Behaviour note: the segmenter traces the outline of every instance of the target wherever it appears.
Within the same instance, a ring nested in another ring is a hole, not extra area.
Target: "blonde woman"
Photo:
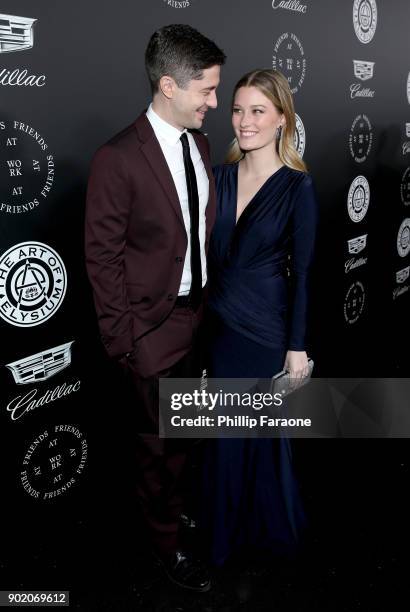
[[[293,102],[287,79],[278,70],[254,70],[241,78],[234,89],[232,108],[232,123],[235,136],[225,164],[214,169],[217,192],[217,218],[211,239],[209,261],[210,293],[210,337],[209,376],[221,378],[259,377],[267,379],[286,367],[296,379],[307,373],[307,358],[305,340],[308,293],[308,273],[312,260],[317,218],[317,205],[312,181],[294,145],[295,117]],[[205,451],[204,517],[211,538],[213,562],[221,564],[238,549],[265,548],[285,554],[295,549],[305,518],[292,468],[289,439],[217,439]]]

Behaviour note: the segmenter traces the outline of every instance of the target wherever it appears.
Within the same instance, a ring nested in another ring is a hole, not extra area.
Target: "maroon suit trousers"
[[[128,368],[136,394],[137,427],[136,452],[137,494],[146,523],[149,529],[153,548],[160,556],[168,556],[181,546],[179,530],[180,516],[184,506],[188,478],[189,456],[193,440],[159,438],[158,434],[159,378],[163,377],[184,378],[200,377],[202,372],[201,347],[201,329],[202,307],[195,313],[189,308],[181,308],[177,306],[160,326],[139,340],[133,353],[128,360]]]

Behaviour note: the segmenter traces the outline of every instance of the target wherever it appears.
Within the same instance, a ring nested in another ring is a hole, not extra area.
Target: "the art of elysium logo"
[[[346,294],[344,302],[344,313],[345,319],[348,324],[353,324],[358,320],[362,313],[364,308],[365,302],[365,290],[363,284],[359,281],[355,281],[349,288]]]
[[[163,0],[163,1],[166,5],[171,7],[174,8],[187,8],[191,6],[196,0]]]
[[[78,480],[84,469],[88,455],[88,447],[86,439],[75,425],[54,425],[46,428],[34,439],[28,448],[23,460],[20,475],[20,480],[23,487],[28,494],[35,499],[48,500],[58,497],[67,492]]]
[[[362,221],[366,214],[369,206],[370,198],[370,190],[368,180],[363,176],[357,176],[351,184],[348,195],[347,206],[349,215],[352,221],[357,222]]]
[[[50,378],[67,367],[71,364],[71,347],[74,341],[66,343],[7,364],[6,367],[12,372],[14,379],[17,384],[28,384],[46,380]]]
[[[275,9],[285,9],[296,12],[305,14],[307,11],[307,5],[300,3],[299,0],[272,0],[272,7],[275,11]]]
[[[365,234],[353,239],[348,240],[348,250],[349,254],[357,254],[366,248],[367,242],[367,234]]]
[[[0,256],[0,316],[10,324],[20,327],[29,327],[39,325],[52,317],[61,305],[65,295],[67,280],[66,270],[61,258],[53,249],[44,243],[36,242],[23,242],[12,247]]]
[[[33,26],[36,21],[36,19],[0,14],[0,53],[19,51],[32,48],[33,46]]]
[[[366,44],[370,42],[375,34],[377,23],[377,6],[375,0],[354,0],[353,9],[353,22],[356,35],[360,42]]]
[[[275,44],[272,62],[273,68],[279,70],[287,77],[292,94],[295,94],[300,88],[304,82],[306,71],[306,60],[303,48],[300,41],[294,33],[284,32],[278,39]]]
[[[49,151],[48,144],[40,133],[29,125],[18,121],[0,121],[0,213],[11,214],[21,214],[33,210],[50,195],[54,184],[55,168],[54,157]]]
[[[401,224],[398,232],[397,241],[397,250],[400,257],[406,257],[410,252],[410,218],[405,218]]]
[[[410,205],[410,166],[409,168],[408,166],[403,175],[401,183],[401,197],[403,204],[407,206]]]
[[[354,120],[350,129],[349,142],[349,146],[350,152],[354,160],[358,163],[364,162],[367,158],[371,150],[373,135],[372,127],[369,118],[364,114],[359,114]]]
[[[303,157],[305,149],[306,139],[306,135],[304,126],[302,121],[299,115],[295,113],[296,123],[294,139],[295,147],[301,157]]]

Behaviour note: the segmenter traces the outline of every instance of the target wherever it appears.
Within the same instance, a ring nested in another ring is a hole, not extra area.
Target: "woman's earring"
[[[279,125],[279,126],[276,131],[276,150],[278,154],[279,152],[279,146],[281,138],[282,132],[282,125]]]

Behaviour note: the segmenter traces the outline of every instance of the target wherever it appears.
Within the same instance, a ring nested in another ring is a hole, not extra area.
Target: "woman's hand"
[[[309,371],[308,364],[308,359],[307,355],[305,351],[297,351],[289,350],[287,352],[285,361],[284,368],[290,372],[291,379],[299,380],[307,376]]]

